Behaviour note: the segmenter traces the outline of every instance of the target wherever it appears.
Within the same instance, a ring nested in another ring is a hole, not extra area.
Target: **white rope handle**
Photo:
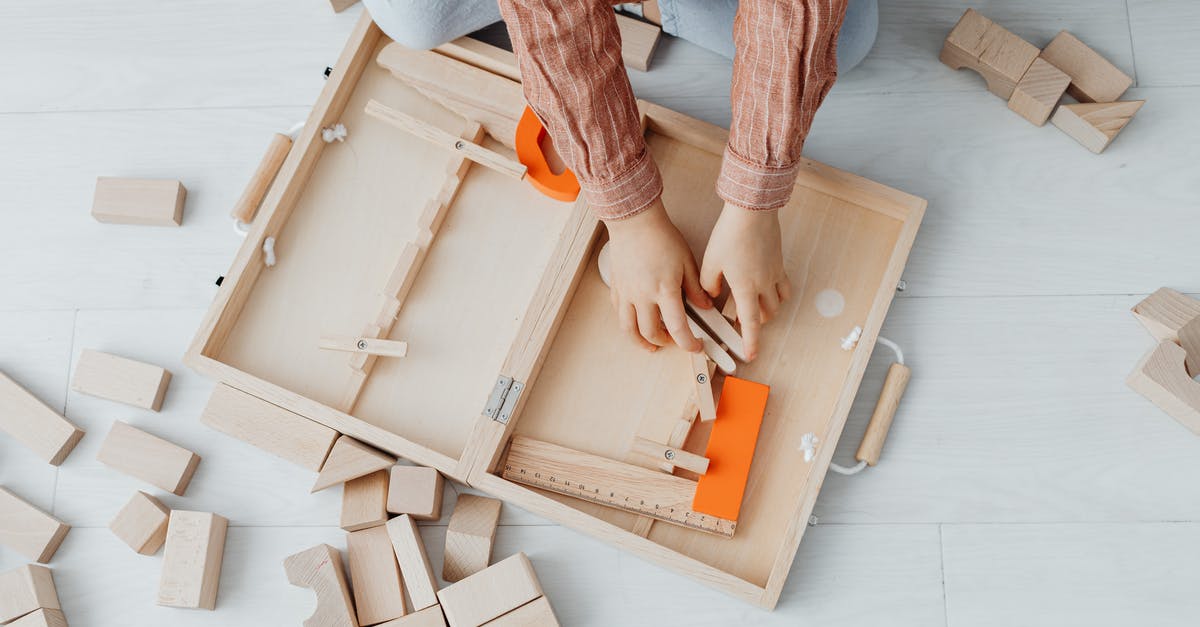
[[[860,461],[856,464],[848,467],[831,462],[829,468],[836,473],[844,475],[855,475],[867,467],[866,461]],[[809,461],[815,453],[815,446],[819,441],[814,434],[809,433],[802,436],[801,449],[805,455],[805,460]],[[877,343],[889,347],[895,354],[896,362],[903,365],[904,359],[903,351],[897,343],[883,336],[877,336]],[[861,328],[856,326],[849,336],[843,339],[842,347],[847,350],[853,347],[861,334]],[[850,343],[850,348],[847,348],[847,343]]]

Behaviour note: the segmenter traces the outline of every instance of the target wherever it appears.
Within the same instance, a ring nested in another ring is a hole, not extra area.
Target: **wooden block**
[[[723,385],[717,413],[705,455],[710,461],[709,471],[699,478],[692,506],[695,511],[725,519],[737,520],[769,394],[769,387],[763,384],[727,376]]]
[[[316,608],[313,614],[303,622],[303,627],[358,627],[359,624],[347,584],[340,554],[337,550],[326,544],[321,544],[285,558],[283,563],[288,582],[296,586],[310,589],[316,594]]]
[[[621,38],[622,58],[625,65],[640,71],[647,71],[652,57],[661,35],[661,28],[657,25],[645,22],[623,15],[617,14],[616,19]]]
[[[1162,287],[1134,306],[1131,311],[1143,326],[1159,341],[1179,341],[1179,331],[1187,324],[1200,317],[1200,300],[1196,300],[1170,288]]]
[[[165,541],[170,514],[170,510],[157,499],[143,492],[137,491],[132,497],[111,521],[108,527],[114,534],[139,554],[150,555],[156,554]]]
[[[1200,383],[1188,376],[1185,367],[1186,353],[1182,347],[1170,341],[1162,341],[1144,357],[1127,379],[1127,384],[1195,433],[1200,435]]]
[[[1025,74],[1040,52],[1036,47],[971,9],[967,9],[946,40],[939,58],[943,63],[956,70],[965,66],[977,72],[986,80],[989,90],[1006,101],[1010,99],[1017,83]]]
[[[542,596],[493,620],[486,623],[486,627],[558,627],[559,623],[547,598]]]
[[[184,495],[201,458],[191,451],[140,430],[124,422],[114,421],[112,428],[102,444],[97,456],[97,460],[118,471],[179,496]]]
[[[415,610],[421,610],[437,604],[437,592],[438,586],[423,543],[414,520],[408,515],[402,515],[387,522],[386,528],[404,581]]]
[[[385,524],[389,518],[386,508],[388,494],[389,474],[385,469],[345,482],[343,489],[340,527],[347,531],[355,531]]]
[[[1100,154],[1130,121],[1136,112],[1141,108],[1145,100],[1105,103],[1077,104],[1068,104],[1060,106],[1051,119],[1052,123],[1094,153]]]
[[[652,441],[641,437],[635,437],[631,446],[632,451],[652,458],[658,461],[664,461],[674,467],[683,468],[700,475],[706,474],[709,463],[709,459],[681,449]]]
[[[81,354],[72,379],[72,389],[78,392],[159,412],[172,374],[165,369],[157,366],[93,350],[85,349]]]
[[[1008,103],[1008,108],[1037,126],[1043,126],[1058,103],[1070,82],[1069,76],[1042,58],[1037,58],[1017,84]]]
[[[92,210],[93,217],[100,222],[126,224],[169,226],[180,226],[186,191],[180,181],[161,179],[140,179],[99,177],[96,184]]]
[[[725,344],[732,355],[744,362],[748,361],[746,355],[743,339],[733,327],[728,318],[715,308],[704,309],[694,306],[685,299],[685,303],[689,311],[709,328],[720,342]],[[728,302],[733,302],[731,297]]]
[[[7,625],[7,627],[69,627],[65,617],[60,609],[39,609]]]
[[[447,531],[442,578],[448,582],[455,582],[488,568],[490,561],[502,502],[495,499],[468,494],[460,494],[450,519]]]
[[[542,591],[531,563],[524,553],[518,553],[437,592],[438,596],[449,627],[478,627],[542,596]]]
[[[173,510],[170,515],[162,566],[162,571],[157,601],[158,605],[187,608],[201,608],[211,610],[215,608],[223,557],[228,521],[219,515],[204,512]]]
[[[358,0],[330,0],[331,6],[336,13],[340,13],[358,2]]]
[[[1185,351],[1186,355],[1186,369],[1189,377],[1200,376],[1200,316],[1182,327],[1179,332],[1179,336],[1180,344]]]
[[[7,433],[42,459],[55,466],[62,463],[85,433],[23,388],[6,375],[0,372],[0,430]]]
[[[428,467],[395,465],[390,469],[391,477],[388,489],[387,511],[394,514],[407,514],[418,520],[436,520],[440,518],[443,498],[443,478],[437,470]]]
[[[688,356],[690,360],[692,381],[697,405],[701,421],[706,422],[716,419],[716,410],[713,391],[711,384],[711,376],[707,357],[701,353],[689,353]]]
[[[1128,88],[1132,83],[1132,78],[1070,33],[1063,30],[1041,51],[1041,57],[1070,76],[1070,85],[1067,90],[1070,95],[1082,103],[1103,103],[1116,101]]]
[[[314,472],[320,471],[339,433],[332,429],[225,384],[218,384],[199,419],[208,426]]]
[[[0,624],[5,624],[14,619],[28,614],[40,608],[57,610],[61,609],[55,586],[51,569],[33,564],[29,564],[0,573]]]
[[[362,443],[348,436],[342,435],[335,442],[321,469],[318,477],[311,491],[315,492],[389,467],[396,463],[396,459]]]
[[[406,357],[408,346],[406,342],[368,337],[341,337],[327,336],[320,339],[318,347],[327,350],[333,350],[391,357]]]
[[[441,608],[438,604],[403,617],[375,626],[376,627],[446,627],[446,621]]]
[[[0,543],[36,562],[45,563],[50,561],[71,527],[29,503],[6,488],[0,486]]]
[[[407,613],[397,561],[386,526],[379,526],[347,533],[348,566],[359,624],[371,625],[403,616]]]

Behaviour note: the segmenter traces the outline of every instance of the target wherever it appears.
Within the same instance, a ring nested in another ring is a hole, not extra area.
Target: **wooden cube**
[[[73,390],[86,394],[131,405],[136,407],[158,411],[161,407],[165,393],[171,378],[171,373],[164,368],[130,359],[92,350],[83,350],[77,363],[71,385]]]
[[[389,480],[389,471],[381,470],[343,483],[342,504],[340,526],[347,531],[355,531],[384,524],[389,520],[386,508]]]
[[[443,495],[443,478],[439,472],[434,469],[425,467],[396,465],[391,468],[391,474],[388,491],[387,511],[394,514],[407,514],[418,520],[436,520],[440,518]]]
[[[1008,103],[1008,108],[1038,126],[1044,125],[1065,92],[1070,82],[1069,76],[1042,58],[1037,58],[1017,84]]]
[[[184,186],[178,180],[99,177],[96,184],[92,210],[93,217],[100,222],[125,224],[171,226],[180,226],[186,194]]]
[[[85,433],[78,428],[4,374],[0,374],[0,429],[31,450],[40,458],[53,465],[60,465]]]
[[[170,510],[157,499],[143,492],[137,491],[109,524],[110,530],[137,553],[145,555],[153,555],[161,548],[165,541],[170,513]]]
[[[490,562],[502,502],[495,499],[467,494],[460,494],[449,522],[446,537],[442,578],[449,582],[455,582],[487,568]]]
[[[228,523],[226,519],[213,513],[175,510],[170,513],[157,604],[164,606],[190,608],[215,609]]]
[[[197,454],[120,421],[114,421],[113,426],[97,455],[97,460],[118,471],[180,496],[184,494],[201,459]]]
[[[1119,69],[1101,55],[1064,29],[1041,52],[1041,57],[1070,76],[1069,94],[1082,103],[1103,103],[1116,101],[1128,88],[1132,83],[1132,78]]]
[[[70,529],[68,525],[29,503],[4,487],[0,487],[0,544],[8,547],[32,560],[42,563],[49,562]]]
[[[518,553],[439,591],[438,597],[450,627],[473,627],[482,625],[542,596],[542,589],[530,562],[524,553]]]
[[[30,564],[0,573],[0,624],[6,624],[16,618],[23,616],[40,608],[44,608],[56,610],[61,609],[55,586],[51,569],[35,564]]]
[[[375,627],[447,627],[446,620],[439,605],[434,605],[424,609],[397,619],[376,625]]]

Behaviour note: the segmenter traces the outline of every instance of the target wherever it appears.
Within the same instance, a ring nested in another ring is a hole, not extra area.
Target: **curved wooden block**
[[[317,607],[313,614],[303,622],[304,627],[358,627],[358,621],[347,585],[340,554],[337,550],[326,544],[320,544],[285,559],[283,564],[288,580],[292,585],[313,590],[317,598]]]
[[[1127,384],[1152,402],[1169,415],[1200,435],[1200,383],[1189,377],[1185,368],[1186,352],[1180,345],[1165,340],[1147,354],[1127,379]]]
[[[967,9],[947,38],[939,58],[945,64],[953,69],[969,67],[984,77],[991,92],[1007,101],[1011,98],[1014,88],[1040,54],[1038,48],[971,9]]]

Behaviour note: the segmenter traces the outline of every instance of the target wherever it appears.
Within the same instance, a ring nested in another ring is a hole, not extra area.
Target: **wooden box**
[[[405,246],[420,239],[417,226],[424,209],[443,189],[462,157],[363,113],[371,99],[459,136],[471,123],[394,77],[375,60],[389,40],[364,15],[279,173],[185,360],[206,375],[303,416],[670,568],[756,605],[775,606],[924,212],[923,200],[815,162],[804,163],[791,204],[781,211],[786,261],[794,295],[764,332],[760,357],[737,374],[772,387],[736,534],[730,539],[660,522],[648,527],[633,514],[511,483],[499,475],[509,441],[517,434],[625,461],[635,435],[665,441],[692,392],[689,361],[677,348],[649,354],[622,337],[594,260],[605,233],[584,202],[564,203],[543,196],[527,183],[479,165],[470,165],[387,338],[409,342],[405,358],[379,358],[365,378],[350,365],[350,354],[317,348],[322,335],[357,336],[378,317],[385,287]],[[665,203],[693,248],[699,253],[723,204],[713,192],[727,131],[648,103],[641,103],[649,145],[665,178]],[[517,76],[505,54],[473,51],[454,60],[465,70]],[[814,460],[805,463],[799,439],[811,431],[822,442]],[[341,123],[348,129],[345,142],[325,144],[320,129]],[[845,300],[840,313],[818,313],[817,296]],[[484,411],[496,387],[508,390],[504,410]],[[844,351],[840,341],[858,325],[864,330],[856,348]],[[267,268],[262,244],[273,237],[277,264]],[[488,136],[483,146],[511,157],[508,147]],[[519,84],[505,78],[507,88],[519,99]],[[499,111],[515,124],[519,111]]]

